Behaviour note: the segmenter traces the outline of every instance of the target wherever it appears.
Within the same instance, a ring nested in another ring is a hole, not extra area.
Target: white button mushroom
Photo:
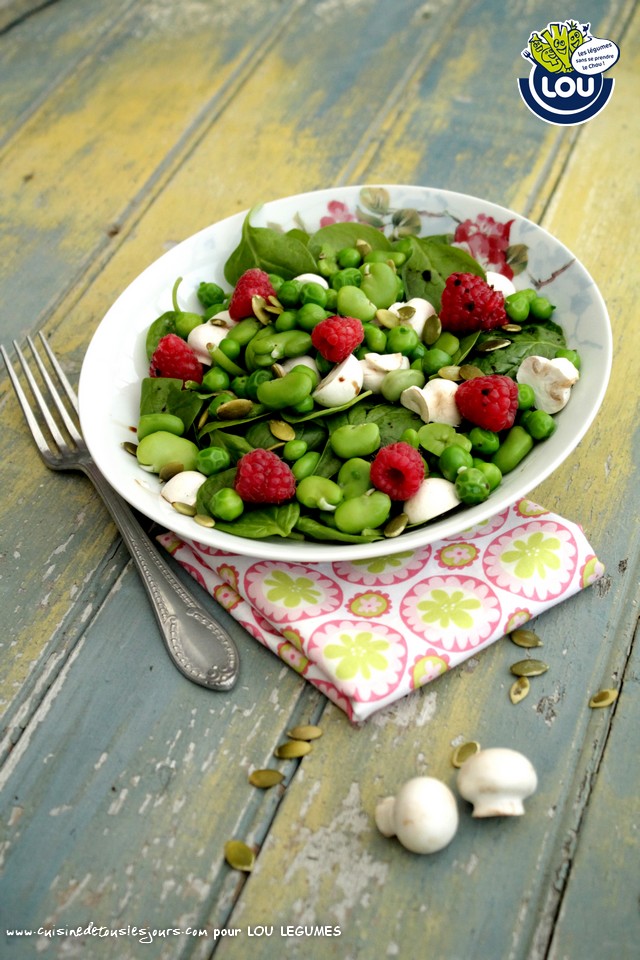
[[[403,325],[411,327],[417,334],[422,339],[426,322],[429,317],[435,315],[435,308],[430,302],[422,298],[413,298],[405,303],[399,302],[394,303],[389,307],[389,311],[395,314]],[[410,310],[404,310],[409,307],[414,312],[410,315]]]
[[[516,287],[510,279],[499,273],[488,271],[486,273],[486,283],[495,290],[502,293],[506,297],[516,292]]]
[[[364,389],[380,393],[383,379],[388,372],[401,369],[409,369],[410,365],[409,358],[400,353],[387,354],[367,353],[360,362],[363,373],[363,383]]]
[[[431,422],[443,423],[453,426],[457,426],[461,423],[462,419],[455,400],[458,384],[453,381],[438,377],[428,381],[423,390],[430,413]]]
[[[418,491],[403,504],[403,512],[407,515],[409,524],[423,523],[458,506],[461,501],[456,494],[454,482],[438,477],[427,477],[421,483]]]
[[[473,805],[473,817],[477,818],[497,816],[519,816],[525,814],[523,800],[535,792],[537,785],[537,778],[535,770],[529,760],[519,752],[505,748],[493,748],[480,751],[468,758],[462,765],[458,773],[457,784],[460,794]]]
[[[278,375],[284,376],[288,372],[296,366],[305,366],[312,370],[319,375],[317,364],[313,357],[307,355],[303,355],[298,357],[289,358],[273,365],[274,368],[277,368]]]
[[[430,422],[430,412],[426,397],[423,388],[414,385],[405,389],[400,396],[400,403],[407,409],[418,414],[425,423]]]
[[[161,490],[161,496],[171,503],[179,502],[188,504],[193,507],[196,503],[197,493],[200,487],[205,482],[206,477],[198,471],[181,471],[165,483]]]
[[[187,343],[194,351],[199,361],[206,365],[211,365],[212,359],[208,347],[218,345],[226,336],[230,327],[235,324],[228,315],[228,311],[224,311],[216,317],[222,322],[214,324],[207,321],[193,328],[188,335]]]
[[[335,366],[319,384],[312,395],[314,399],[320,406],[327,407],[339,406],[355,398],[359,393],[363,384],[363,372],[359,360],[351,353],[345,360]]]
[[[565,407],[569,399],[572,385],[579,379],[579,372],[573,363],[567,358],[548,359],[540,356],[529,356],[522,361],[516,376],[517,382],[531,386],[535,396],[535,407],[550,414],[556,413]]]
[[[429,777],[416,777],[406,782],[395,797],[387,797],[377,805],[375,813],[376,826],[385,837],[395,836],[406,849],[416,853],[434,853],[448,845],[455,835],[458,825],[458,812],[455,798],[451,790],[439,780]]]
[[[328,290],[329,285],[326,279],[320,275],[312,273],[304,273],[294,278],[297,281],[302,284],[312,282],[318,284]]]

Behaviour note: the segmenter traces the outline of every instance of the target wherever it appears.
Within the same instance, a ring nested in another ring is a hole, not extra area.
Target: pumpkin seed
[[[180,501],[172,501],[171,505],[180,515],[195,517],[197,510],[195,505]]]
[[[273,754],[280,759],[290,759],[302,757],[311,752],[311,746],[308,742],[300,740],[293,740],[277,747]]]
[[[460,377],[465,381],[484,375],[482,370],[473,364],[463,364],[459,369]]]
[[[176,461],[171,461],[163,466],[160,470],[158,475],[161,482],[166,482],[184,470],[184,466],[182,462]]]
[[[509,692],[509,696],[512,703],[516,704],[523,700],[530,692],[530,683],[527,676],[520,676],[512,685]]]
[[[129,454],[135,457],[137,454],[137,444],[130,441],[126,441],[122,443],[122,448]]]
[[[412,319],[416,312],[415,307],[405,304],[397,310],[397,315],[402,322],[408,321]]]
[[[460,768],[463,764],[463,763],[480,750],[480,744],[475,741],[469,741],[459,745],[453,752],[451,760],[453,767]]]
[[[615,702],[618,697],[618,690],[609,688],[601,690],[590,698],[589,703],[589,707],[594,708],[601,708],[606,707]]]
[[[209,516],[205,514],[200,514],[196,513],[193,518],[195,522],[204,527],[208,528],[212,528],[215,526],[215,522],[214,518]]]
[[[251,301],[252,307],[252,311],[256,318],[264,325],[270,323],[272,318],[270,313],[267,309],[266,299],[259,295],[254,295]]]
[[[515,323],[507,323],[502,326],[501,329],[506,332],[520,332],[522,329],[522,325]]]
[[[477,352],[484,353],[489,353],[506,347],[511,345],[512,341],[508,339],[490,339],[481,344],[476,347]]]
[[[520,647],[527,648],[533,648],[542,646],[543,643],[539,636],[532,630],[525,628],[518,628],[509,634],[509,637],[513,643]]]
[[[245,842],[238,840],[230,840],[225,843],[224,850],[225,859],[232,868],[246,872],[251,872],[255,863],[255,853]]]
[[[293,728],[287,732],[287,736],[293,740],[306,741],[315,740],[322,736],[322,729],[314,725],[301,725]]]
[[[405,529],[408,523],[408,516],[404,513],[400,513],[386,524],[383,531],[385,537],[389,538],[393,538],[400,535]]]
[[[422,341],[428,346],[433,345],[441,334],[442,330],[441,322],[438,316],[434,314],[428,317],[423,328]]]
[[[391,311],[386,309],[381,308],[376,311],[376,319],[383,328],[391,329],[400,324],[399,316]]]
[[[216,411],[216,415],[219,419],[230,420],[241,419],[249,415],[253,407],[252,400],[236,398],[228,401],[220,405]]]
[[[259,769],[252,771],[248,778],[250,783],[258,788],[267,789],[277,785],[284,780],[284,774],[280,771],[270,768],[268,769]]]
[[[528,677],[541,675],[549,669],[548,665],[542,661],[533,659],[525,659],[512,664],[510,668],[510,672],[517,677]]]
[[[285,442],[295,439],[296,435],[294,428],[289,424],[283,421],[271,420],[269,424],[270,431],[274,437]]]
[[[209,417],[209,412],[206,408],[199,417],[197,425],[197,429],[200,430],[206,423]]]
[[[456,365],[446,365],[438,370],[438,376],[446,380],[457,381],[461,379],[460,371],[460,367]]]

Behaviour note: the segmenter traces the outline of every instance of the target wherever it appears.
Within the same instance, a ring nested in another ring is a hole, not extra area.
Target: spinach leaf
[[[387,237],[378,229],[369,225],[356,222],[334,223],[321,228],[311,235],[309,242],[309,249],[316,258],[321,252],[328,256],[335,255],[342,249],[346,247],[354,247],[358,239],[366,242],[374,249],[391,250],[391,244]]]
[[[337,529],[325,525],[310,517],[301,516],[295,526],[296,530],[315,540],[351,543],[367,543],[382,539],[382,535],[357,535],[344,533]]]
[[[348,409],[359,403],[371,395],[371,391],[363,391],[355,397],[341,405],[334,407],[319,408],[307,414],[293,415],[284,410],[281,415],[284,420],[292,425],[330,416]]]
[[[214,494],[219,490],[226,487],[232,487],[235,479],[236,471],[235,466],[219,473],[209,476],[199,488],[197,493],[196,506],[198,513],[210,515],[209,503]]]
[[[256,446],[243,437],[238,436],[234,434],[228,434],[224,430],[214,429],[207,436],[208,441],[210,446],[218,446],[224,449],[229,453],[232,463],[236,463],[244,454],[249,452]],[[204,430],[200,435],[201,439],[206,434]]]
[[[255,208],[247,214],[243,224],[240,242],[227,261],[224,268],[224,275],[227,281],[234,286],[245,271],[252,268],[259,268],[268,273],[275,273],[287,280],[306,272],[316,272],[317,266],[314,258],[305,245],[295,233],[283,233],[268,227],[252,227],[250,220]]]
[[[182,390],[182,380],[174,378],[146,377],[141,380],[140,415],[172,412],[169,407],[169,398],[172,390]]]
[[[401,274],[405,288],[407,299],[418,297],[429,300],[438,312],[441,305],[441,297],[447,277],[453,272],[467,272],[485,278],[484,270],[467,252],[443,242],[441,238],[429,237],[424,238],[408,237],[412,249],[408,258],[401,269]]]
[[[562,328],[552,321],[523,325],[520,332],[500,332],[500,336],[512,341],[510,346],[485,354],[477,353],[473,354],[473,363],[486,374],[500,374],[515,377],[518,368],[526,357],[536,355],[550,359],[554,358],[557,350],[566,347],[566,342]],[[488,339],[496,339],[496,330],[480,335],[477,343],[478,347]]]
[[[296,501],[280,505],[273,505],[247,510],[235,520],[230,522],[216,520],[216,529],[239,536],[255,539],[260,539],[271,536],[277,536],[286,537],[290,535],[299,518],[300,512],[300,506]]]
[[[415,413],[399,405],[380,403],[381,404],[369,405],[367,409],[361,408],[355,409],[350,413],[348,422],[352,423],[369,422],[377,422],[380,431],[381,447],[397,441],[406,429],[419,429],[424,424],[421,418]]]
[[[182,420],[185,428],[185,432],[188,431],[198,416],[202,407],[203,402],[197,392],[185,389],[182,389],[182,383],[179,388],[174,386],[169,392],[167,401],[168,411]]]

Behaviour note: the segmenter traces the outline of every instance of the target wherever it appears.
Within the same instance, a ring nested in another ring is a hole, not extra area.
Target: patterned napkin
[[[458,535],[421,548],[374,559],[313,564],[270,561],[230,554],[166,533],[157,539],[246,630],[345,711],[352,722],[358,722],[456,666],[517,627],[599,579],[605,573],[580,527],[523,498],[506,510]]]

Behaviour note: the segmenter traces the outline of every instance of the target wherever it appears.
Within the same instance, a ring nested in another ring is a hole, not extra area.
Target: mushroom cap
[[[460,501],[455,489],[455,484],[445,478],[435,477],[427,477],[421,481],[419,489],[414,495],[404,502],[403,509],[408,518],[410,524],[426,522],[434,517],[453,509],[459,505]]]
[[[455,797],[447,785],[437,779],[429,777],[416,777],[404,783],[396,796],[391,811],[388,799],[382,802],[383,808],[381,820],[383,827],[392,828],[388,817],[391,813],[393,830],[404,848],[416,853],[433,853],[442,849],[454,838],[458,825],[458,811]]]
[[[509,748],[492,748],[477,752],[464,762],[458,773],[457,786],[461,796],[473,803],[473,817],[508,816],[517,816],[524,814],[523,800],[535,792],[537,785],[537,777],[533,764],[522,754]]]
[[[324,407],[338,406],[356,397],[359,393],[363,384],[363,372],[359,360],[351,353],[345,360],[335,366],[319,384],[312,395],[318,404]]]

